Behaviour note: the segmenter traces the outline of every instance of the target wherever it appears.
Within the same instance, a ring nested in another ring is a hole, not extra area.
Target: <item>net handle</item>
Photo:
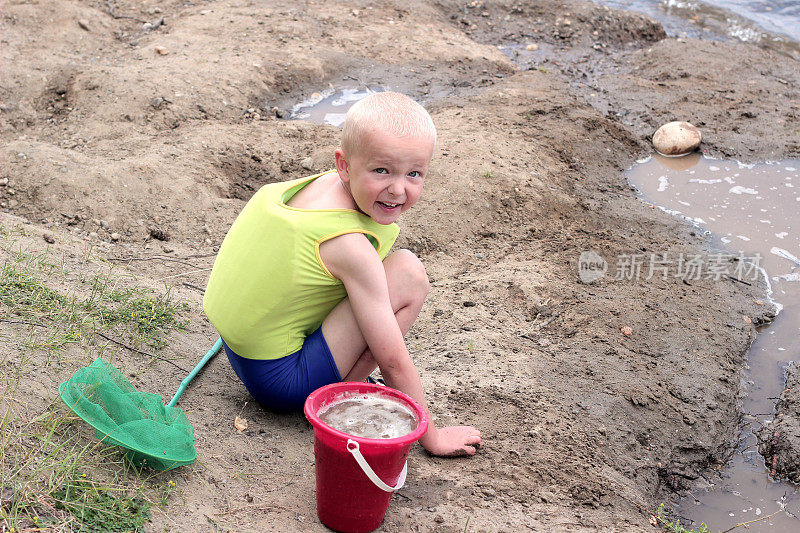
[[[168,405],[168,407],[174,407],[184,392],[188,385],[200,371],[219,351],[222,346],[222,340],[220,336],[211,348],[194,368],[182,381],[177,391]]]

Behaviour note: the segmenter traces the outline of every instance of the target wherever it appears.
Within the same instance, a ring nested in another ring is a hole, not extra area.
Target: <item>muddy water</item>
[[[342,399],[324,407],[318,414],[319,418],[331,427],[348,434],[371,439],[387,439],[401,437],[410,433],[417,427],[417,419],[410,409],[398,402],[382,396],[370,395]]]
[[[339,127],[344,123],[346,113],[353,104],[374,92],[380,92],[387,89],[380,87],[346,87],[336,88],[331,87],[323,91],[312,94],[310,98],[295,105],[291,110],[290,119],[306,120],[319,124],[327,124]]]
[[[719,248],[750,259],[764,269],[770,282],[771,296],[781,310],[773,323],[762,328],[748,353],[743,386],[742,408],[744,416],[736,452],[718,475],[706,479],[706,486],[695,490],[682,500],[678,512],[683,521],[704,522],[714,531],[727,529],[739,523],[762,518],[781,510],[773,517],[750,524],[749,532],[800,532],[800,496],[795,485],[771,480],[763,459],[758,453],[754,431],[773,416],[775,402],[784,387],[784,368],[790,361],[800,359],[800,215],[800,159],[750,166],[704,158],[695,154],[684,158],[672,159],[656,156],[634,167],[627,175],[629,181],[639,189],[645,199],[678,216],[682,216],[711,234]]]
[[[747,42],[757,43],[797,57],[800,51],[800,2],[793,0],[594,0],[598,3],[615,8],[642,12],[659,21],[669,36],[712,39],[715,35]]]

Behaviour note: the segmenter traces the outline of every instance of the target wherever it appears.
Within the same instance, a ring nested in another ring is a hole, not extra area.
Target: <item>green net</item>
[[[113,366],[98,358],[90,366],[78,370],[73,377],[59,386],[59,394],[64,402],[73,412],[96,430],[96,437],[105,443],[125,447],[125,457],[136,466],[148,466],[158,470],[166,470],[192,463],[196,458],[193,430],[186,416],[180,408],[165,406],[160,395],[138,392],[125,377]]]

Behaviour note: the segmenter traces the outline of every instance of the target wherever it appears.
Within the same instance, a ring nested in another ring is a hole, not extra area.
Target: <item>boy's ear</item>
[[[337,173],[339,174],[341,180],[346,183],[349,182],[349,164],[346,158],[344,151],[340,148],[335,150],[334,154]]]

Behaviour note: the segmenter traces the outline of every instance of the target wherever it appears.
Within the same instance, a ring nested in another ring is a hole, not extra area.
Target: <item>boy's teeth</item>
[[[390,207],[395,207],[400,204],[393,204],[386,202],[381,202],[382,204],[387,206]]]

